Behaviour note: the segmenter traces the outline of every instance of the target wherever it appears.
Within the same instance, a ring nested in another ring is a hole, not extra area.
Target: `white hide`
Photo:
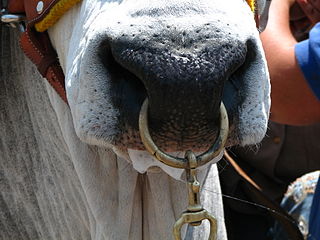
[[[148,152],[144,151],[140,151],[131,149],[128,149],[128,154],[131,161],[134,169],[140,173],[145,173],[149,170],[150,171],[157,171],[157,172],[161,169],[174,179],[183,181],[184,177],[184,173],[185,171],[184,169],[174,168],[167,165],[159,161],[155,158],[151,156]],[[223,156],[223,151],[221,151],[219,155],[211,160],[211,161],[199,167],[198,170],[203,171],[208,168],[212,164],[214,164],[218,162]],[[169,153],[173,156],[183,158],[184,156],[182,152],[178,153],[179,152],[175,153]],[[200,153],[195,153],[196,155],[200,155]]]
[[[160,240],[172,238],[172,225],[186,207],[186,197],[185,184],[173,179],[163,172],[138,174],[129,162],[118,156],[110,149],[88,145],[80,141],[75,133],[69,108],[40,76],[34,66],[26,59],[18,45],[18,31],[7,28],[0,28],[0,35],[2,43],[0,63],[1,97],[0,106],[1,110],[0,115],[1,136],[0,151],[0,239],[47,240],[126,240],[151,239]],[[220,189],[217,169],[213,164],[204,180],[202,199],[203,206],[219,220],[219,239],[226,239]],[[203,239],[207,233],[203,226],[193,231],[188,229],[188,239]]]

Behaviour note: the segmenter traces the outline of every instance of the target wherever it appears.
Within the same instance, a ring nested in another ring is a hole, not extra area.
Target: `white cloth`
[[[182,177],[185,170],[184,169],[174,168],[167,165],[161,162],[149,153],[145,151],[134,150],[132,149],[128,149],[128,153],[133,165],[134,169],[140,173],[144,173],[151,169],[153,168],[151,167],[158,167],[160,168],[170,176],[177,180],[183,180]],[[201,170],[208,168],[211,164],[216,163],[221,159],[223,155],[223,151],[221,151],[220,154],[209,162],[204,165],[199,167],[198,169]],[[180,157],[184,156],[184,152],[178,152],[180,153],[174,152],[176,153],[169,153],[174,156]]]

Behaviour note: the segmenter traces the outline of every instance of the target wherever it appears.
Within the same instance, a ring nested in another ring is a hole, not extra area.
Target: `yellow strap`
[[[250,7],[253,13],[254,11],[255,13],[255,2],[257,1],[253,0],[246,0],[246,1]]]
[[[52,7],[47,15],[39,22],[35,24],[35,29],[39,32],[43,32],[56,23],[62,15],[66,12],[77,3],[81,1],[82,0],[60,0]]]

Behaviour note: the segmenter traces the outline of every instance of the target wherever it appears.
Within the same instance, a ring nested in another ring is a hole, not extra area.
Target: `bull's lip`
[[[162,150],[166,152],[183,152],[189,150],[191,150],[195,152],[202,152],[207,150],[212,144],[215,140],[216,138],[216,134],[211,136],[210,135],[210,139],[206,138],[201,143],[195,142],[185,142],[182,144],[175,141],[171,141],[170,139],[158,139],[157,136],[151,134],[158,147]],[[122,136],[117,139],[114,143],[114,145],[118,146],[122,146],[122,148],[127,149],[131,149],[145,151],[146,149],[141,140],[139,131],[135,130],[130,131],[131,135],[128,139],[127,136]]]
[[[139,130],[142,142],[149,153],[153,155],[160,161],[168,165],[175,167],[184,168],[191,167],[191,163],[193,167],[197,166],[201,166],[205,164],[220,154],[226,142],[229,130],[229,126],[228,115],[224,105],[221,101],[219,115],[219,133],[215,141],[212,145],[208,150],[197,157],[194,155],[193,151],[188,150],[185,157],[187,161],[182,161],[160,150],[153,140],[151,136],[149,131],[148,120],[148,99],[145,99],[140,111],[139,120]],[[197,163],[193,162],[196,160]]]

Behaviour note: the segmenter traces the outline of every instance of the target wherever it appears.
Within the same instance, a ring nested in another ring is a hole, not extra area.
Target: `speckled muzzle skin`
[[[119,1],[107,1],[96,4],[92,0],[82,2],[78,16],[81,21],[73,23],[74,30],[70,36],[69,54],[66,58],[65,68],[67,80],[67,93],[77,135],[86,143],[122,148],[143,149],[138,130],[138,116],[142,103],[147,96],[149,100],[149,120],[152,137],[158,146],[167,151],[181,151],[192,148],[195,152],[205,149],[215,140],[219,123],[219,107],[222,100],[226,106],[230,122],[228,145],[241,144],[254,144],[260,141],[265,134],[269,112],[269,79],[264,56],[252,12],[246,2],[241,0],[155,1]]]

